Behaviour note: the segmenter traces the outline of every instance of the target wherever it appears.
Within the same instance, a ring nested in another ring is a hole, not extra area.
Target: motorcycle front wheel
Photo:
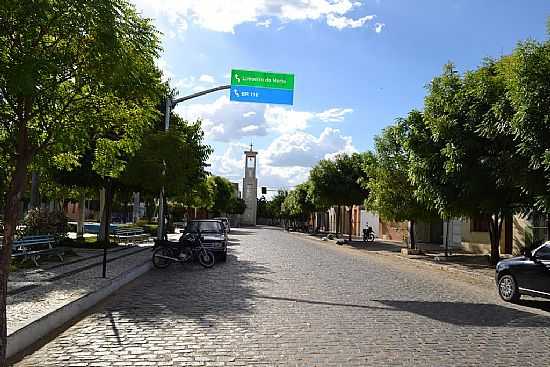
[[[367,241],[372,243],[373,241],[374,243],[375,237],[373,233],[372,233],[370,234],[369,235]]]
[[[206,268],[210,268],[214,266],[215,262],[214,254],[210,251],[205,250],[201,250],[198,254],[198,258],[199,262],[202,266]]]
[[[152,261],[154,266],[159,269],[163,269],[168,267],[168,266],[174,261],[169,258],[173,257],[173,254],[171,249],[166,247],[161,247],[156,249],[153,253]]]

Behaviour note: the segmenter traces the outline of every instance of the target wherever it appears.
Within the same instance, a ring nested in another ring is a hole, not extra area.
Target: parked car
[[[521,295],[528,295],[538,297],[550,298],[550,241],[549,241],[532,250],[526,250],[523,256],[513,258],[500,261],[496,267],[496,281],[499,294],[502,299],[509,302],[516,302],[520,299]]]
[[[183,233],[182,238],[187,234],[196,234],[200,233],[203,238],[203,247],[213,252],[219,260],[223,262],[226,261],[227,253],[227,237],[222,223],[218,220],[193,220],[188,222]]]
[[[218,220],[220,220],[223,224],[227,233],[231,232],[230,231],[230,222],[228,218],[226,217],[218,217],[213,219]]]

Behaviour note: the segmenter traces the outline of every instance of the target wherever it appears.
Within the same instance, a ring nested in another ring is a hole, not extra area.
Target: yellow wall
[[[462,226],[462,244],[465,250],[478,253],[490,253],[490,237],[488,232],[470,232],[470,219],[464,219]],[[512,244],[512,250],[514,255],[520,254],[525,246],[526,240],[529,242],[528,238],[532,237],[529,223],[526,218],[516,214],[513,218],[513,226],[512,233],[513,237]],[[504,226],[503,224],[501,233],[500,250],[503,254],[505,245],[505,233]]]

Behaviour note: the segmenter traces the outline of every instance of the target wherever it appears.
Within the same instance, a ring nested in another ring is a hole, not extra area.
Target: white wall
[[[363,228],[366,228],[367,224],[371,226],[376,236],[380,236],[379,219],[379,215],[373,212],[368,212],[365,210],[361,210],[360,217],[360,226],[361,224],[360,232],[362,236],[362,232]]]

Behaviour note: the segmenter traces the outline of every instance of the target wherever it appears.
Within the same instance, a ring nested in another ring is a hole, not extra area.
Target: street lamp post
[[[221,90],[230,89],[231,85],[223,85],[217,87],[198,92],[193,94],[178,98],[174,100],[168,95],[166,99],[165,118],[165,131],[169,131],[170,117],[171,112],[178,103],[201,96],[207,94]],[[165,215],[164,198],[165,194],[163,185],[160,192],[159,213],[159,218],[158,239],[161,240],[163,239],[165,231]],[[166,167],[164,167],[164,175],[165,173]]]

